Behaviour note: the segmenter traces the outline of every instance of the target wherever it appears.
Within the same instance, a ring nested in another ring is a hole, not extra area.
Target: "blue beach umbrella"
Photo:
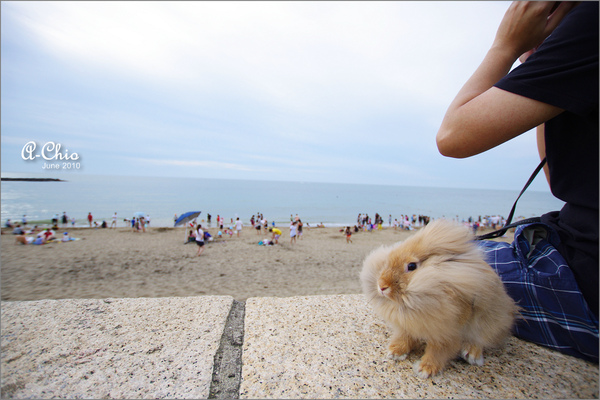
[[[196,218],[200,215],[201,211],[190,211],[192,212],[187,212],[181,215],[175,222],[174,226],[176,227],[180,225],[185,224],[190,221]]]

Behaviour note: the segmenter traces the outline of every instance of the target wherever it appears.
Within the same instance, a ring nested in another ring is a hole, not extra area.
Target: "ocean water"
[[[213,226],[217,215],[224,216],[226,223],[238,217],[247,225],[253,214],[262,213],[269,222],[275,221],[279,225],[288,224],[292,213],[311,225],[323,223],[327,226],[354,225],[359,212],[374,217],[376,212],[382,215],[387,225],[390,213],[393,219],[403,215],[425,215],[435,218],[443,217],[460,220],[488,215],[507,216],[519,192],[507,190],[491,190],[325,183],[177,178],[163,178],[81,175],[66,176],[67,182],[1,182],[1,209],[2,225],[8,219],[19,222],[24,214],[29,221],[45,221],[65,211],[69,217],[75,217],[78,225],[87,225],[86,217],[90,211],[97,222],[105,220],[110,224],[114,212],[118,213],[118,226],[125,226],[124,218],[130,219],[136,211],[150,215],[151,226],[173,226],[173,217],[188,211],[202,211],[199,220],[205,220],[207,213],[212,214]],[[527,191],[519,201],[515,216],[529,217],[560,209],[563,204],[548,192]],[[4,177],[16,176],[2,173]]]

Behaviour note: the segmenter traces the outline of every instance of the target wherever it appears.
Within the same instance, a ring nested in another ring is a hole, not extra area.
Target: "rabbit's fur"
[[[445,220],[441,219],[431,223],[403,242],[390,246],[383,246],[373,251],[366,257],[361,274],[363,290],[378,315],[384,319],[393,330],[389,353],[392,358],[403,359],[420,342],[426,342],[425,353],[415,368],[416,374],[425,378],[439,373],[451,359],[460,354],[470,364],[483,365],[483,349],[501,344],[511,333],[511,329],[518,314],[518,308],[506,292],[502,282],[495,272],[484,260],[482,251],[477,247],[468,229]]]

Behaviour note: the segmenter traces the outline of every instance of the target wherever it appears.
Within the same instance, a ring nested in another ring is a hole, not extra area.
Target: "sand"
[[[240,238],[235,235],[207,243],[204,253],[198,257],[196,243],[184,244],[186,236],[183,228],[150,228],[144,233],[135,233],[126,228],[106,229],[87,228],[67,229],[71,236],[84,239],[65,243],[58,242],[39,246],[15,244],[15,237],[6,229],[1,237],[1,301],[19,301],[49,299],[167,297],[215,295],[229,295],[240,301],[253,297],[340,294],[361,294],[359,276],[365,256],[372,250],[382,244],[391,244],[405,239],[415,232],[385,228],[379,231],[353,233],[351,243],[346,243],[345,235],[336,228],[305,228],[302,239],[291,245],[288,227],[279,228],[283,231],[279,246],[259,246],[258,241],[271,236],[265,233],[258,235],[251,226],[243,227]],[[56,236],[61,236],[64,229],[59,229]],[[216,227],[208,230],[215,236]]]

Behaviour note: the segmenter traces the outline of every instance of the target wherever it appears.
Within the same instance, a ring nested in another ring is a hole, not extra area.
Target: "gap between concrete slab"
[[[242,349],[244,333],[245,302],[241,302],[234,300],[223,331],[218,351],[215,355],[212,379],[208,399],[238,399],[242,375]]]

